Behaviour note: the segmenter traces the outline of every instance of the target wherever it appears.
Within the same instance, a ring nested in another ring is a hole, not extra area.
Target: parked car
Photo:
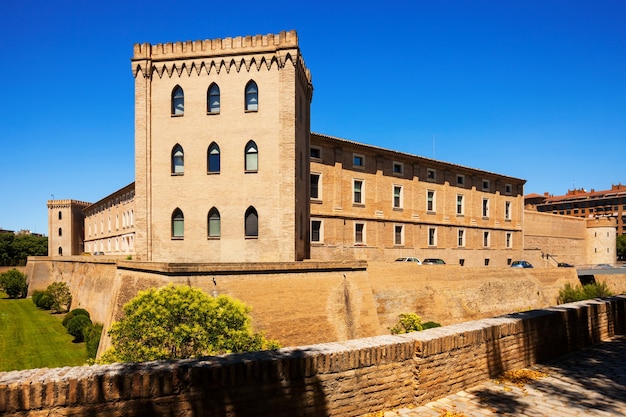
[[[415,263],[419,265],[423,264],[422,263],[418,258],[414,257],[402,257],[396,259],[395,262],[408,262]]]
[[[561,262],[556,266],[561,267],[568,268],[572,268],[575,266],[568,263],[562,262]]]
[[[609,265],[611,264],[602,263],[600,264],[595,264],[597,265],[593,266],[593,269],[613,269],[613,266]]]
[[[104,255],[104,252],[98,251],[97,251],[92,254],[95,256],[100,256]]]
[[[446,264],[442,259],[432,258],[427,258],[421,263],[424,265],[444,265]]]
[[[533,268],[533,265],[528,262],[524,260],[520,260],[518,261],[514,261],[511,263],[511,267],[516,268]]]

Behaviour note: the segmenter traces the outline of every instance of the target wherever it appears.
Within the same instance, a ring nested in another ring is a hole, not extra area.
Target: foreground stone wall
[[[626,296],[617,296],[460,324],[398,336],[383,336],[269,352],[201,358],[194,360],[35,370],[0,374],[0,414],[5,416],[78,415],[134,416],[359,416],[383,410],[422,404],[458,391],[508,370],[532,365],[605,340],[626,330]]]

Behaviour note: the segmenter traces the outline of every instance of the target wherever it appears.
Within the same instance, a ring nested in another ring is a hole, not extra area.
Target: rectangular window
[[[317,199],[315,200],[321,199],[320,179],[321,175],[322,174],[315,173],[311,173],[310,176],[310,198],[313,199]]]
[[[354,236],[354,240],[356,245],[361,245],[365,243],[365,224],[363,223],[355,223]]]
[[[321,148],[313,146],[311,146],[310,149],[310,158],[313,159],[321,159]]]
[[[427,180],[430,181],[435,181],[436,179],[436,170],[434,169],[428,168],[427,171]]]
[[[489,247],[490,245],[490,232],[486,231],[484,231],[483,234],[483,246],[485,247]]]
[[[465,245],[465,230],[463,229],[459,229],[458,232],[458,247],[464,247]]]
[[[482,182],[482,187],[484,191],[489,191],[490,187],[490,181],[486,179],[483,179]]]
[[[403,225],[395,225],[394,228],[394,245],[403,245],[404,241],[403,240],[403,229],[404,229]]]
[[[488,218],[489,216],[489,199],[487,198],[483,198],[482,203],[482,214],[483,218]]]
[[[465,183],[465,179],[464,175],[462,175],[458,174],[456,178],[458,180],[456,181],[458,186],[463,186]]]
[[[311,219],[311,242],[314,243],[319,243],[323,242],[322,231],[322,221],[320,220],[315,219]]]
[[[358,168],[364,168],[365,160],[365,156],[360,154],[355,154],[357,153],[353,154],[353,167]]]
[[[505,245],[506,243],[506,248],[512,248],[512,234],[511,232],[507,232],[505,236],[505,241],[506,239]]]
[[[436,211],[435,210],[436,205],[435,196],[435,191],[433,190],[428,190],[427,193],[427,211],[432,212]]]
[[[394,185],[393,188],[393,208],[402,208],[402,194],[403,188],[402,186]]]
[[[457,194],[456,201],[456,214],[459,215],[463,215],[464,213],[464,195],[460,194]]]
[[[437,244],[437,229],[434,227],[429,227],[428,230],[428,245],[431,246],[436,246]]]
[[[364,181],[362,180],[354,180],[353,183],[353,203],[358,204],[363,204],[363,197]]]
[[[505,184],[505,194],[510,195],[512,194],[512,185],[510,184]]]
[[[505,220],[511,220],[511,202],[507,201],[505,203]]]
[[[402,175],[404,171],[403,168],[403,164],[399,162],[393,162],[393,174],[396,175]]]

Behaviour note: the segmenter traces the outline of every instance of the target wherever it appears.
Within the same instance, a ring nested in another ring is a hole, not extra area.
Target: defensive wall
[[[278,340],[285,347],[340,341],[389,334],[389,329],[397,322],[399,314],[415,312],[425,321],[433,321],[446,325],[556,305],[559,290],[567,283],[574,285],[580,283],[574,268],[545,268],[523,269],[487,267],[472,268],[450,265],[420,265],[390,262],[304,262],[282,263],[200,264],[147,263],[135,261],[117,261],[111,258],[78,256],[76,257],[30,258],[25,271],[29,279],[29,291],[44,289],[52,282],[61,281],[68,284],[73,296],[72,308],[86,308],[93,320],[105,324],[100,353],[110,346],[106,331],[122,315],[122,306],[136,295],[138,291],[171,283],[193,285],[212,295],[227,294],[243,301],[250,306],[254,330],[264,331],[267,337]],[[605,275],[602,279],[614,293],[626,293],[626,275]]]
[[[38,369],[0,374],[0,414],[13,417],[52,415],[159,416],[359,416],[384,410],[421,404],[446,396],[512,369],[517,369],[553,358],[626,332],[626,296],[616,296],[469,322],[397,336],[382,336],[263,352],[184,360],[52,369]]]

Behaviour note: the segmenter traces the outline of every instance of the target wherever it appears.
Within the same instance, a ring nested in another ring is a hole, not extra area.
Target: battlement
[[[249,53],[265,52],[298,47],[298,38],[295,30],[282,31],[278,34],[230,37],[214,39],[155,44],[146,43],[134,45],[134,54],[132,60],[165,60],[216,56]]]
[[[63,200],[48,200],[48,201],[47,205],[49,209],[64,208],[68,208],[73,205],[86,207],[90,205],[91,205],[91,203],[70,199],[65,199]]]

